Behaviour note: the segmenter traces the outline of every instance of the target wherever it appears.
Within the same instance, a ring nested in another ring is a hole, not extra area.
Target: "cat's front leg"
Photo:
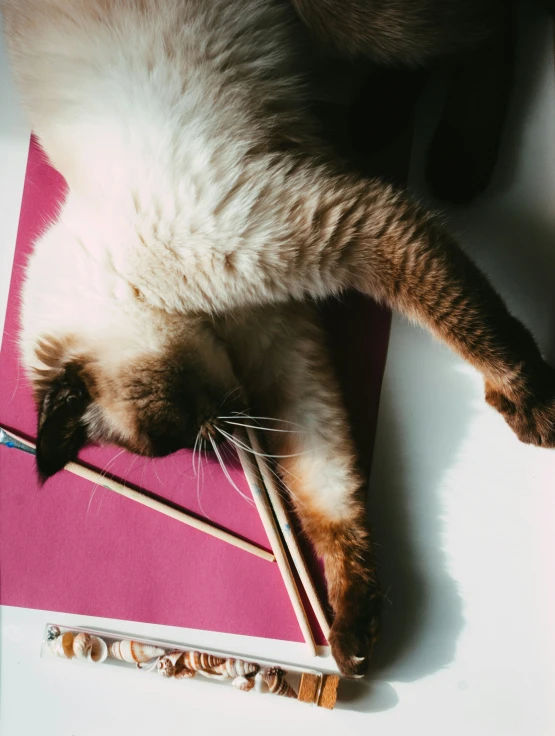
[[[436,215],[393,188],[377,180],[364,180],[346,176],[327,177],[323,169],[313,168],[314,180],[308,178],[309,169],[304,171],[304,188],[294,189],[289,182],[289,197],[294,194],[306,204],[298,218],[297,238],[303,243],[302,253],[294,263],[296,283],[304,282],[314,297],[344,287],[355,287],[426,327],[481,372],[485,380],[488,402],[499,410],[522,441],[546,447],[555,447],[555,371],[545,362],[531,333],[508,309],[486,277],[458,246]]]
[[[329,638],[332,653],[342,673],[349,676],[358,677],[365,674],[379,631],[382,602],[382,596],[379,587],[362,503],[347,516],[338,517],[317,507],[318,493],[330,493],[330,488],[325,485],[316,486],[310,474],[299,475],[305,491],[309,490],[314,497],[314,503],[295,504],[304,529],[314,545],[317,552],[324,560],[329,599],[334,612],[334,618]],[[338,493],[345,494],[345,488],[341,488]]]
[[[298,402],[302,413],[287,411],[284,415],[298,424],[303,423],[303,429],[289,433],[272,433],[269,443],[272,454],[292,456],[280,458],[278,468],[304,531],[324,563],[329,599],[334,615],[329,641],[334,657],[343,675],[360,676],[366,671],[371,653],[378,635],[382,601],[367,523],[364,500],[366,485],[357,473],[354,453],[344,415],[338,416],[330,423],[329,409],[323,404],[331,398],[322,392],[322,410],[312,402]],[[332,402],[340,398],[332,394]],[[314,429],[315,421],[320,427]]]
[[[213,277],[212,294],[217,294],[219,308],[242,307],[307,297],[321,298],[353,287],[424,326],[481,372],[487,385],[488,401],[498,408],[522,440],[546,447],[555,447],[555,374],[545,361],[529,330],[511,313],[481,270],[468,258],[445,228],[440,218],[403,193],[377,179],[368,179],[337,172],[333,166],[310,158],[290,156],[267,163],[268,185],[258,190],[255,211],[269,213],[263,228],[258,220],[243,233],[233,257],[242,268],[233,271],[232,282]]]
[[[365,509],[366,484],[357,468],[356,452],[350,434],[345,408],[328,357],[324,336],[316,321],[309,320],[301,309],[298,314],[289,316],[284,342],[276,340],[255,373],[265,384],[263,394],[257,397],[254,407],[261,416],[274,418],[260,421],[269,428],[263,435],[270,455],[276,456],[276,469],[282,479],[304,531],[324,563],[329,599],[334,615],[329,641],[334,657],[343,675],[361,676],[367,668],[370,655],[378,634],[382,597],[380,593]],[[254,376],[249,381],[250,389],[258,383]]]

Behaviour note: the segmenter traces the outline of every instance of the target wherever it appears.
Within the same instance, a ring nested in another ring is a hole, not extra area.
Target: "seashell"
[[[125,661],[131,663],[139,663],[146,662],[157,657],[165,656],[165,650],[159,647],[128,640],[114,642],[110,645],[109,652],[113,658]]]
[[[53,651],[60,657],[64,657],[70,659],[74,657],[73,646],[74,634],[68,631],[56,638],[53,642]]]
[[[242,676],[238,676],[232,680],[232,686],[240,690],[249,692],[255,686],[254,677],[249,678]]]
[[[230,658],[214,668],[215,672],[222,675],[225,678],[234,678],[240,676],[245,677],[251,675],[255,675],[260,669],[259,665],[238,659],[234,659]]]
[[[195,671],[190,669],[186,667],[182,659],[180,659],[176,665],[174,676],[175,679],[190,679],[195,677],[196,673]]]
[[[82,660],[86,660],[90,658],[92,647],[92,637],[87,633],[82,632],[77,634],[73,640],[72,646],[73,652],[76,658]]]
[[[108,647],[106,643],[102,638],[95,636],[91,636],[92,646],[88,657],[89,661],[96,663],[102,663],[107,659],[108,655]]]
[[[220,665],[226,662],[225,658],[215,657],[215,656],[195,651],[191,651],[187,652],[184,652],[184,664],[190,670],[207,673],[212,673]]]
[[[268,692],[268,686],[264,679],[265,671],[262,670],[255,674],[254,681],[254,689],[259,693],[264,693]]]
[[[194,651],[187,651],[183,653],[183,662],[184,666],[191,670],[196,672],[204,669],[201,664],[201,653]]]
[[[174,677],[178,663],[184,652],[176,650],[177,651],[172,651],[159,658],[156,665],[157,670],[159,674],[165,677]]]
[[[50,625],[47,629],[46,639],[51,642],[60,636],[61,632],[59,627],[55,625]]]
[[[225,662],[225,658],[217,657],[209,654],[201,653],[200,656],[200,664],[203,670],[213,670],[217,667]]]
[[[275,667],[268,669],[262,676],[268,686],[269,692],[274,694],[292,698],[297,698],[297,694],[285,679],[285,673],[282,669]]]
[[[178,659],[182,656],[182,652],[177,651],[175,652],[171,652],[159,658],[157,662],[157,670],[160,675],[166,677],[173,677],[175,670],[175,666]]]

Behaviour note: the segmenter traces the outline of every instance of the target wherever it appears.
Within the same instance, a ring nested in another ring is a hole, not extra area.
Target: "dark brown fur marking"
[[[87,438],[86,428],[82,421],[84,413],[91,402],[91,395],[89,389],[91,382],[87,370],[87,359],[71,355],[73,340],[68,338],[64,340],[41,341],[37,348],[37,355],[46,368],[35,371],[33,378],[34,397],[38,411],[38,426],[36,456],[39,476],[42,482],[63,468],[69,461],[74,460]]]

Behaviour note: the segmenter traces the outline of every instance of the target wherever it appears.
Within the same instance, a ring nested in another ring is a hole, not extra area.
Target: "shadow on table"
[[[393,386],[385,386],[381,396],[379,437],[375,447],[368,508],[379,560],[382,587],[386,596],[381,637],[375,651],[368,677],[362,681],[342,682],[337,708],[371,713],[393,709],[399,700],[394,688],[387,681],[411,682],[439,671],[453,662],[458,639],[464,625],[461,599],[455,582],[449,574],[442,546],[443,522],[438,492],[456,456],[472,417],[464,376],[448,358],[436,361],[434,351],[411,351],[409,343],[406,348],[405,360],[417,359],[419,402],[435,420],[422,427],[425,438],[423,457],[406,457],[403,439],[407,431],[396,418],[403,415]],[[555,214],[551,217],[541,181],[532,181],[522,164],[523,139],[530,123],[529,111],[538,96],[539,82],[545,73],[546,29],[545,17],[532,9],[523,13],[519,43],[519,64],[514,98],[499,163],[491,188],[472,208],[450,212],[452,230],[463,233],[466,250],[488,273],[514,313],[534,331],[549,361],[555,363]],[[429,486],[418,490],[418,499],[411,498],[411,477],[419,463],[426,463]],[[417,139],[413,161],[418,172],[423,170],[425,141]],[[425,138],[431,129],[424,112],[419,127]],[[539,201],[545,196],[543,209],[535,204],[534,185]],[[426,194],[416,174],[414,184]],[[449,449],[438,456],[437,446]],[[524,186],[522,198],[518,186]]]

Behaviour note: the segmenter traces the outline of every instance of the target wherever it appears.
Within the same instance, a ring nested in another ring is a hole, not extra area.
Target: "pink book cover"
[[[302,636],[276,564],[258,558],[63,471],[40,488],[32,455],[0,446],[0,604],[264,637],[300,642]],[[80,454],[80,460],[268,549],[269,545],[256,510],[229,484],[215,460],[206,459],[198,476],[194,475],[191,452],[181,451],[161,460],[138,457],[111,447],[89,447]],[[5,326],[0,355],[0,424],[32,440],[36,432],[36,415],[28,385],[18,360],[17,343],[21,282],[26,259],[36,239],[56,214],[66,188],[61,176],[49,166],[35,140],[31,141]],[[340,303],[326,304],[322,309],[329,328],[330,343],[352,420],[354,432],[364,466],[369,470],[389,328],[389,314],[368,300],[353,294]],[[245,495],[251,496],[238,461],[229,454],[231,477]],[[318,644],[326,643],[314,618],[310,617]],[[319,564],[311,561],[318,584],[324,589]]]

